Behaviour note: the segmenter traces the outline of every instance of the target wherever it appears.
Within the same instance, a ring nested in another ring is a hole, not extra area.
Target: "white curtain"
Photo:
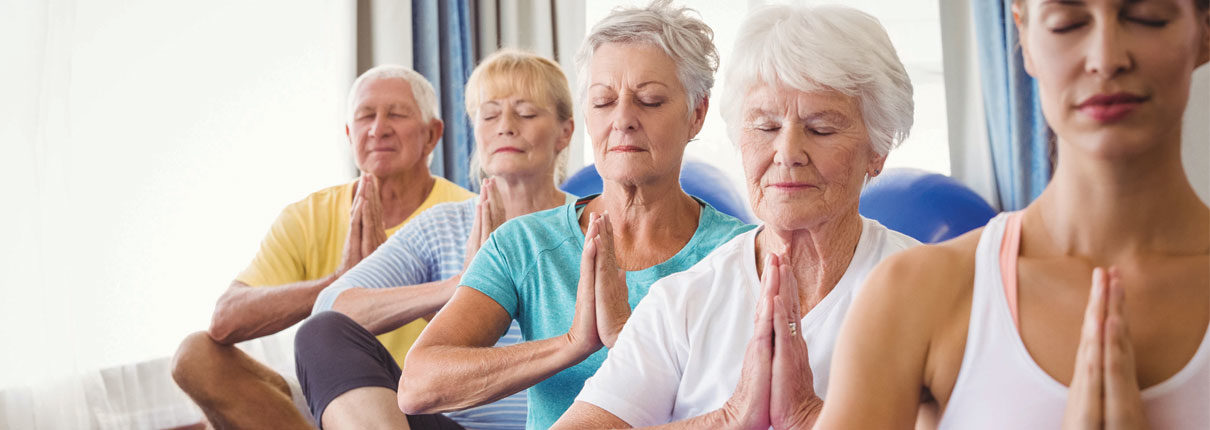
[[[1000,207],[993,170],[981,90],[975,31],[973,24],[971,7],[968,0],[942,0],[940,10],[946,103],[951,172],[951,176],[968,186],[982,197],[994,208]]]
[[[201,417],[168,377],[169,358],[185,334],[206,328],[217,297],[251,258],[261,238],[281,208],[315,190],[353,177],[343,130],[345,93],[354,75],[354,2],[320,0],[251,2],[220,0],[204,2],[20,0],[0,2],[0,176],[7,196],[0,217],[0,391],[0,428],[162,428],[186,424]],[[292,363],[288,335],[244,347],[277,367]]]

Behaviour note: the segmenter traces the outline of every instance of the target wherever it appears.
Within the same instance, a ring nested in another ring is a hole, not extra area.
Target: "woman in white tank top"
[[[1000,215],[983,228],[946,243],[905,251],[879,265],[851,309],[833,359],[832,383],[818,428],[910,428],[917,418],[954,429],[1121,428],[1210,429],[1210,208],[1198,198],[1185,175],[1181,159],[1181,119],[1190,91],[1193,70],[1210,60],[1210,0],[1087,0],[1076,2],[1014,0],[1013,9],[1027,71],[1037,80],[1045,118],[1057,135],[1058,159],[1054,176],[1044,192],[1023,211]]]

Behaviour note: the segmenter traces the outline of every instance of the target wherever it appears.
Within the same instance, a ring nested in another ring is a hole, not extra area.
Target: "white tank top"
[[[1000,258],[1002,244],[1010,215],[1006,213],[992,219],[983,231],[976,250],[975,273],[970,319],[964,355],[954,388],[939,425],[939,429],[1059,429],[1065,406],[1068,389],[1044,371],[1029,354],[1020,336],[1009,308]],[[1210,430],[1210,328],[1208,328],[1193,358],[1171,378],[1142,391],[1145,413],[1151,429]]]

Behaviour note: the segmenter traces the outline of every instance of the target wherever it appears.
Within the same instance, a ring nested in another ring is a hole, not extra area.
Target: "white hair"
[[[911,82],[887,34],[877,19],[859,10],[843,6],[821,6],[813,7],[777,5],[765,7],[754,12],[742,23],[725,76],[724,99],[720,112],[726,124],[732,141],[737,143],[741,128],[743,100],[751,89],[760,83],[784,85],[799,91],[808,92],[829,89],[857,98],[870,138],[872,149],[883,157],[906,139],[913,123],[914,106]]]
[[[696,14],[695,10],[683,7],[672,7],[669,0],[655,0],[646,7],[636,8],[616,8],[593,27],[583,42],[575,60],[578,71],[579,95],[582,101],[589,84],[588,68],[594,53],[602,45],[612,43],[646,43],[662,49],[676,64],[678,78],[687,91],[689,115],[709,96],[719,64],[718,54],[713,42],[713,30],[698,17],[692,16],[690,12]]]
[[[356,108],[354,104],[357,91],[368,82],[384,79],[400,79],[409,84],[414,100],[421,115],[422,121],[426,123],[435,118],[440,120],[440,115],[435,90],[424,76],[407,67],[396,65],[378,65],[361,74],[353,83],[348,94],[347,105],[347,119],[351,123]]]

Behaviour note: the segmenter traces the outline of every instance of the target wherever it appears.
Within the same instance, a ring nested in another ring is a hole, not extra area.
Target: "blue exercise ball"
[[[886,170],[868,184],[861,194],[859,209],[861,215],[878,221],[885,226],[910,236],[924,243],[936,243],[953,238],[985,225],[997,213],[981,196],[957,181],[947,176],[917,169],[894,168]]]
[[[680,181],[685,192],[706,202],[719,211],[732,216],[746,223],[752,224],[754,219],[745,200],[736,188],[721,170],[704,162],[693,160],[686,160],[682,165]],[[588,165],[567,178],[560,187],[564,191],[580,197],[601,193],[603,188],[602,180],[594,165]]]

